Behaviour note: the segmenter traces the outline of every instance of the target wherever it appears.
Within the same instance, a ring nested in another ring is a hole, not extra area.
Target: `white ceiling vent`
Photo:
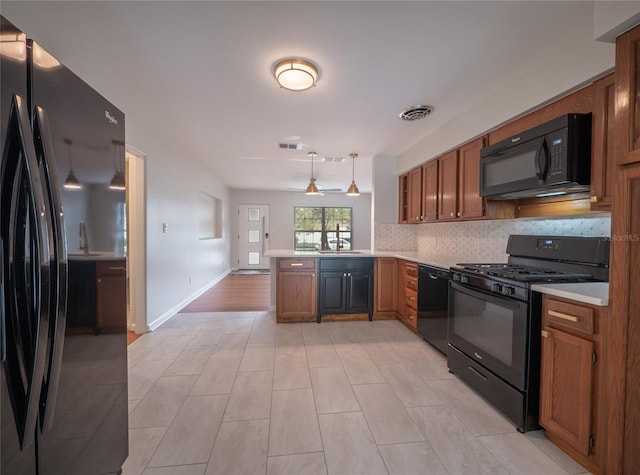
[[[343,163],[345,160],[345,158],[341,157],[322,157],[321,156],[320,161],[324,162],[333,163]]]
[[[434,109],[432,106],[424,105],[416,105],[408,108],[401,112],[399,115],[400,118],[407,121],[413,121],[417,120],[422,119],[428,116],[432,113]]]
[[[279,148],[282,149],[296,150],[300,150],[303,148],[304,144],[300,143],[279,143]]]

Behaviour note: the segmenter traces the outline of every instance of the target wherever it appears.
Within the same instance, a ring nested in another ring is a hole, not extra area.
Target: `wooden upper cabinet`
[[[455,219],[457,215],[458,185],[457,173],[458,171],[458,151],[456,150],[444,155],[438,159],[439,164],[438,176],[439,174],[438,205],[438,218],[444,220]]]
[[[621,131],[617,140],[616,161],[618,165],[640,162],[640,105],[638,96],[640,92],[640,28],[635,28],[617,37],[616,43],[616,96],[625,100],[616,100],[615,109],[617,130]]]
[[[408,175],[408,208],[407,223],[418,223],[422,221],[422,170],[420,167],[410,171]]]
[[[398,188],[399,192],[398,203],[398,224],[406,224],[408,215],[408,204],[409,200],[408,195],[408,173],[403,175],[399,176],[399,184]]]
[[[422,166],[422,211],[423,221],[435,221],[438,217],[438,160],[431,160]]]
[[[593,105],[594,85],[591,84],[570,94],[511,122],[493,131],[489,132],[488,137],[488,144],[491,145],[536,126],[554,119],[562,115],[570,113],[591,113]]]
[[[614,110],[615,102],[615,75],[612,73],[594,83],[594,101],[592,121],[592,152],[591,175],[591,210],[606,211],[610,210],[613,191],[613,181],[615,170]]]
[[[462,218],[471,218],[482,217],[484,214],[484,199],[479,195],[480,153],[481,149],[486,145],[486,137],[481,137],[463,146],[459,150],[458,165],[458,185],[459,197],[457,213],[457,217]]]

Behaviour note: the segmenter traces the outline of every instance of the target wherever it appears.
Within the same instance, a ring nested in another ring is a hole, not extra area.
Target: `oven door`
[[[526,390],[526,357],[528,350],[529,303],[479,291],[451,282],[449,296],[448,341],[452,345],[480,364],[520,390]]]

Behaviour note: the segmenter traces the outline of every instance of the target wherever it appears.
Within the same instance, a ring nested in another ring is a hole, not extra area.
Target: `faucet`
[[[339,253],[340,251],[341,246],[342,248],[340,241],[340,227],[339,223],[337,224],[336,225],[336,252]]]
[[[84,221],[80,221],[79,232],[79,248],[84,251],[84,254],[87,255],[89,254],[89,247],[86,229],[86,225]]]

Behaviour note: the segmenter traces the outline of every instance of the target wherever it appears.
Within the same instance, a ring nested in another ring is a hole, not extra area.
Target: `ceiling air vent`
[[[304,147],[302,143],[279,143],[279,148],[283,149],[296,150],[300,150]]]
[[[400,118],[407,121],[413,121],[417,120],[422,119],[428,116],[432,113],[434,109],[432,106],[424,105],[416,105],[408,108],[401,112],[399,115]]]

